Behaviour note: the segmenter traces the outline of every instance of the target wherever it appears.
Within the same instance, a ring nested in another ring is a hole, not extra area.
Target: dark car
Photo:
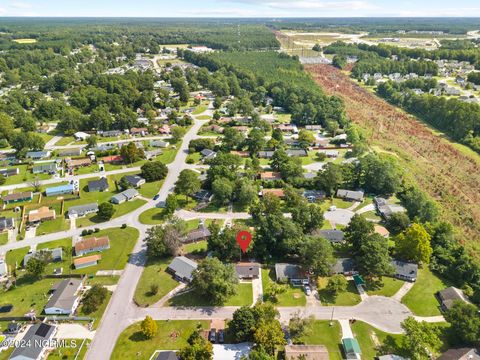
[[[157,200],[159,198],[159,194],[156,194],[153,198],[153,200]]]
[[[209,341],[213,343],[217,342],[216,341],[216,329],[211,329],[209,333]]]
[[[224,330],[222,329],[220,329],[217,334],[218,342],[220,343],[224,343]]]

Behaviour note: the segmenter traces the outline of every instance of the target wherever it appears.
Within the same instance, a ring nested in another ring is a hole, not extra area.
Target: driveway
[[[84,326],[79,324],[75,324],[59,324],[57,330],[57,334],[56,332],[55,338],[62,339],[93,339],[96,331],[90,331]]]
[[[252,343],[241,343],[237,344],[213,344],[213,360],[239,360],[243,358],[248,355],[252,347]]]
[[[351,211],[347,209],[337,209],[333,211],[326,211],[324,214],[324,218],[332,224],[333,227],[336,224],[338,224],[346,226],[350,223],[351,219],[354,215],[354,212]]]

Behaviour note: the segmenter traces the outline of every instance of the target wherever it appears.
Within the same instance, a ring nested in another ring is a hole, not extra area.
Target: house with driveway
[[[339,198],[349,201],[355,201],[362,202],[364,198],[364,192],[362,191],[356,191],[341,189],[340,188],[337,192],[336,196]]]
[[[395,270],[394,277],[405,281],[414,282],[416,281],[418,272],[418,264],[405,262],[398,260],[392,260],[392,262],[391,263]]]
[[[183,281],[188,283],[192,280],[193,274],[197,270],[198,264],[194,261],[189,259],[184,256],[176,256],[172,261],[166,270],[175,277],[178,281]]]
[[[5,204],[15,203],[20,202],[27,201],[31,201],[33,198],[33,194],[30,190],[26,192],[22,192],[9,194],[3,196],[2,199]]]
[[[137,190],[133,189],[129,189],[125,190],[120,193],[113,196],[112,197],[110,201],[114,204],[120,204],[133,199],[138,196],[139,196],[139,192]]]
[[[73,206],[69,208],[67,213],[69,219],[78,218],[94,213],[98,212],[98,204],[96,203],[88,203],[90,204],[79,205]]]
[[[80,291],[83,285],[82,280],[77,278],[70,278],[62,280],[60,283],[55,284],[52,295],[44,308],[45,315],[70,315],[74,313],[79,304],[80,298]]]
[[[294,286],[300,286],[309,284],[309,279],[305,272],[300,266],[295,264],[281,263],[276,263],[275,266],[276,281],[279,282],[284,283],[288,282]]]
[[[240,280],[250,280],[257,279],[260,277],[261,265],[258,263],[252,263],[249,262],[245,263],[237,263],[235,266],[236,271],[237,275]]]
[[[52,325],[44,323],[38,323],[31,326],[20,341],[18,342],[24,344],[31,344],[31,346],[16,346],[9,359],[12,360],[37,360],[45,358],[47,350],[51,348],[51,346],[47,346],[53,339],[56,332],[56,327]],[[37,347],[33,345],[37,343]]]
[[[110,241],[108,236],[94,237],[84,238],[76,242],[74,246],[76,256],[82,256],[89,253],[94,252],[102,251],[110,248]]]
[[[451,309],[455,302],[459,302],[470,303],[470,302],[465,295],[462,290],[455,287],[449,287],[444,289],[437,292],[436,296],[440,303],[442,311],[446,311]]]
[[[102,177],[102,178],[95,180],[89,181],[88,184],[88,191],[91,192],[101,192],[108,191],[109,187],[108,182],[106,178]]]
[[[97,255],[93,255],[75,259],[73,261],[75,269],[80,269],[88,267],[97,265],[98,263],[101,259],[101,255],[95,254]]]

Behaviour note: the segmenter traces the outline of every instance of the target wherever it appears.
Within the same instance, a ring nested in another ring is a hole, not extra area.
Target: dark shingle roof
[[[17,346],[10,357],[11,360],[19,360],[38,359],[43,350],[42,346],[35,345],[51,339],[55,330],[54,326],[43,323],[39,323],[31,326],[26,333],[22,339],[22,343],[26,344],[30,344],[30,346]]]

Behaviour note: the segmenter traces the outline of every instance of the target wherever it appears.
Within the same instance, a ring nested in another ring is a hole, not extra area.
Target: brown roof
[[[281,174],[278,172],[264,172],[260,174],[261,179],[263,180],[267,179],[280,180],[281,178]]]
[[[379,225],[375,225],[374,228],[375,232],[385,237],[388,237],[390,233],[389,232],[385,227]]]
[[[284,191],[283,189],[263,189],[262,192],[263,195],[270,194],[281,198],[285,196]]]
[[[123,161],[123,157],[120,155],[113,155],[111,156],[103,157],[101,160],[106,163],[113,162],[119,162]]]
[[[92,162],[90,158],[81,158],[77,159],[67,159],[66,161],[68,166],[71,167],[82,166],[86,165],[90,165]]]
[[[74,259],[74,263],[75,267],[83,264],[101,260],[101,255],[90,255],[92,256],[81,257],[83,258]]]
[[[21,192],[19,193],[14,193],[3,196],[3,200],[6,201],[12,201],[19,200],[27,198],[31,198],[33,196],[32,192]]]
[[[103,236],[99,237],[96,237],[84,238],[81,240],[76,242],[75,245],[75,251],[77,254],[80,252],[87,250],[93,250],[102,247],[108,246],[109,244],[109,237],[107,236]]]
[[[55,219],[56,215],[55,211],[54,209],[50,210],[46,205],[35,210],[31,210],[28,215],[28,220],[29,222],[33,222],[40,221],[46,219]]]
[[[148,129],[146,128],[131,128],[130,132],[133,133],[149,132],[148,131]]]
[[[329,354],[327,348],[323,345],[286,345],[285,348],[285,360],[296,360],[302,357],[303,359],[308,360],[329,360]]]
[[[250,155],[251,154],[247,151],[232,151],[229,153],[236,155],[237,155],[241,157],[249,157]]]

